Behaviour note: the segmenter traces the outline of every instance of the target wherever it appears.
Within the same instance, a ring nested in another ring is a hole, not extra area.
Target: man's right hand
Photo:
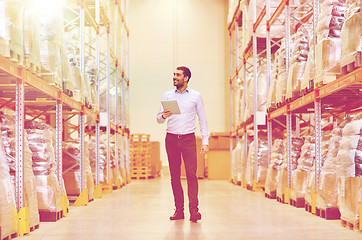
[[[166,119],[173,114],[172,113],[171,111],[166,109],[166,111],[165,109],[162,113],[162,116],[165,120]]]

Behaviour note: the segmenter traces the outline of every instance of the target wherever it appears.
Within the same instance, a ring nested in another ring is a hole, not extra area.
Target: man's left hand
[[[208,145],[202,145],[200,153],[201,155],[205,155],[209,150],[209,149]]]

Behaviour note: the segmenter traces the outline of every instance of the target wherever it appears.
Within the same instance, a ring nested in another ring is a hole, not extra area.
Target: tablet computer
[[[177,100],[162,100],[161,103],[163,107],[164,111],[166,109],[171,111],[173,115],[174,114],[179,114],[181,113],[178,105]]]

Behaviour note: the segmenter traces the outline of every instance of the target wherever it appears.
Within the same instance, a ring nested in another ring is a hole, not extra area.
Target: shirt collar
[[[184,92],[189,92],[189,87],[187,87]],[[175,88],[175,93],[182,93],[176,89]]]

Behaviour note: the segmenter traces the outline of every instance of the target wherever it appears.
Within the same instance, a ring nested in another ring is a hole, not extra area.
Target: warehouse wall
[[[174,88],[172,80],[174,69],[181,64],[190,67],[192,74],[189,87],[202,93],[209,125],[209,132],[229,131],[229,114],[227,97],[228,87],[226,79],[228,79],[228,64],[227,60],[228,50],[227,29],[226,24],[228,5],[228,0],[131,0],[130,5],[130,76],[131,80],[130,91],[130,128],[132,133],[144,133],[151,134],[151,140],[161,142],[161,157],[163,164],[167,166],[167,159],[164,148],[164,141],[166,124],[160,125],[156,122],[156,115],[159,109],[161,99],[164,92]]]

